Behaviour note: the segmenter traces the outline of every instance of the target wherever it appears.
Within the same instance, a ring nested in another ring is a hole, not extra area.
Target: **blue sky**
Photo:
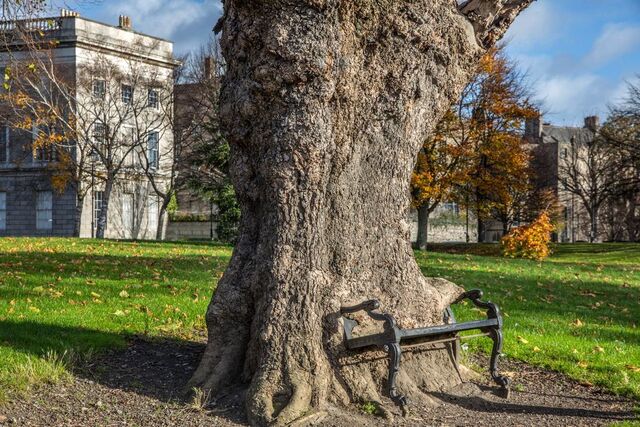
[[[583,116],[595,114],[606,115],[606,105],[624,95],[625,82],[640,73],[640,0],[537,0],[519,19],[507,33],[508,53],[528,72],[531,83],[547,114],[545,120],[559,124],[581,124]],[[221,11],[221,2],[216,0],[93,0],[89,3],[76,0],[83,16],[115,24],[119,14],[126,14],[132,17],[134,28],[140,31],[172,40],[176,43],[176,52],[184,53],[206,41]]]

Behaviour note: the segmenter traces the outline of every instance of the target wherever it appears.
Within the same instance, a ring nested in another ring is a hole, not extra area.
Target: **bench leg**
[[[508,377],[499,374],[498,367],[498,362],[502,349],[503,339],[501,330],[498,328],[493,328],[490,336],[493,341],[493,345],[490,362],[490,373],[493,380],[501,387],[505,398],[509,397],[510,388],[509,384],[510,382]]]
[[[408,403],[407,398],[403,395],[399,394],[396,387],[396,380],[400,365],[401,357],[401,349],[399,343],[391,343],[389,344],[385,344],[384,349],[389,355],[389,364],[388,387],[389,396],[395,404],[401,407],[404,413],[404,408]]]

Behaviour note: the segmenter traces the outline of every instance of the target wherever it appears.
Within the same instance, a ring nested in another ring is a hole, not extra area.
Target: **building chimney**
[[[60,16],[63,17],[78,17],[80,16],[79,12],[74,11],[66,9],[61,9],[60,12]]]
[[[119,18],[119,28],[130,30],[132,29],[131,18],[128,16],[124,15],[120,15]]]
[[[538,138],[542,137],[543,127],[542,117],[539,115],[536,117],[526,119],[525,124],[525,137],[534,138]]]
[[[209,80],[213,78],[213,69],[214,67],[213,58],[208,56],[204,58],[204,79]]]
[[[595,133],[598,129],[600,126],[600,121],[599,116],[589,116],[584,119],[585,126],[584,127],[590,130]]]

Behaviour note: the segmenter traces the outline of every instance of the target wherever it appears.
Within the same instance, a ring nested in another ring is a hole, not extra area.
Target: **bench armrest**
[[[368,312],[379,308],[380,304],[378,300],[371,300],[365,301],[357,305],[348,307],[341,307],[340,312],[342,315],[359,312],[360,311],[366,311]]]

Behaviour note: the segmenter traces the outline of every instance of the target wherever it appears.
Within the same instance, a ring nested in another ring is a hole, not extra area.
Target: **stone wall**
[[[169,221],[166,232],[166,240],[181,240],[204,239],[210,239],[211,235],[211,222],[175,222]],[[217,239],[216,229],[217,225],[214,221],[213,226],[213,239]]]
[[[431,216],[429,224],[428,241],[432,243],[461,242],[466,242],[467,236],[466,219],[460,215],[454,215],[444,209],[438,208]],[[418,218],[417,211],[412,209],[409,215],[409,219],[411,234],[411,243],[417,242],[418,226]],[[469,224],[469,242],[477,242],[477,222],[472,217]]]
[[[0,192],[6,192],[6,230],[0,230],[0,236],[33,236],[37,237],[52,236],[73,236],[75,209],[75,191],[68,190],[61,194],[52,189],[49,178],[43,171],[35,171],[28,172],[0,171]],[[36,200],[38,191],[52,191],[52,225],[50,230],[38,230],[36,226]]]

